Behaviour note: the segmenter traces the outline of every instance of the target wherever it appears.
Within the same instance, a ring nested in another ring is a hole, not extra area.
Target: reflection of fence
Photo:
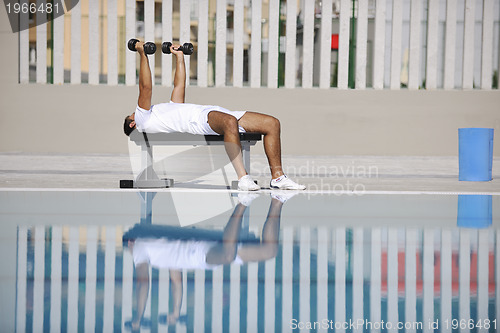
[[[499,319],[500,300],[498,296],[500,251],[497,244],[500,231],[465,229],[332,228],[286,227],[281,231],[281,250],[276,258],[262,263],[250,263],[244,266],[234,265],[212,271],[185,272],[182,313],[188,313],[187,327],[181,325],[178,331],[222,331],[225,326],[233,333],[246,326],[248,332],[288,331],[293,318],[304,323],[329,319],[339,323],[364,319],[374,324],[383,322],[428,323],[439,319],[441,323],[452,319],[481,321]],[[121,330],[132,315],[134,269],[130,252],[122,249],[120,240],[121,227],[41,227],[18,228],[17,315],[17,331],[47,331],[104,331]],[[153,319],[153,330],[158,316],[172,310],[169,295],[169,279],[167,271],[153,269],[150,295],[145,317]]]
[[[123,47],[128,39],[143,31],[145,40],[156,41],[178,39],[182,42],[193,41],[197,49],[195,55],[185,58],[191,84],[204,87],[209,85],[242,87],[243,86],[276,88],[279,84],[291,89],[297,86],[308,88],[315,86],[364,89],[366,87],[399,89],[402,84],[410,89],[460,88],[471,89],[475,87],[486,89],[498,87],[499,47],[499,4],[493,0],[449,0],[393,1],[391,6],[387,0],[305,0],[299,1],[257,0],[248,1],[208,0],[181,0],[177,9],[172,0],[107,0],[104,5],[106,14],[101,12],[100,4],[94,0],[82,0],[66,16],[71,22],[65,26],[63,15],[52,22],[36,26],[36,82],[47,83],[47,66],[53,76],[53,83],[65,83],[64,60],[69,53],[71,64],[66,82],[82,83],[82,60],[88,61],[88,72],[83,77],[91,84],[98,84],[103,81],[110,85],[121,83],[136,85],[136,55]],[[167,86],[172,84],[172,57],[159,54],[151,58],[151,66],[156,67],[157,82]],[[20,31],[20,83],[29,82],[29,31]],[[331,34],[339,34],[338,52],[332,51]],[[136,5],[141,5],[141,18],[145,21],[136,22]],[[82,19],[86,14],[88,3],[88,25]],[[47,52],[47,39],[52,47],[49,56]],[[118,68],[125,63],[125,69],[122,76]],[[91,47],[85,48],[87,36]],[[105,20],[98,24],[102,14]],[[124,11],[124,17],[116,13]]]

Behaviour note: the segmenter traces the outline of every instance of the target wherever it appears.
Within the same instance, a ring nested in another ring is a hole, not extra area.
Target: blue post
[[[459,181],[492,181],[493,144],[494,129],[488,128],[462,128],[458,130],[459,134]]]

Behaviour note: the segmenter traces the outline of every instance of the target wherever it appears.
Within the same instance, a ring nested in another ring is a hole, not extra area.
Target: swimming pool
[[[109,191],[0,191],[0,219],[3,227],[1,247],[3,269],[1,274],[2,304],[2,323],[6,331],[28,332],[57,331],[131,331],[131,325],[140,323],[140,332],[288,332],[296,330],[312,331],[363,332],[497,331],[500,308],[500,250],[496,244],[500,234],[500,195],[426,195],[392,194],[343,195],[306,192],[293,196],[283,193],[274,198],[265,190],[254,198],[223,190],[204,191],[174,189],[161,192]],[[239,201],[249,204],[247,209]]]

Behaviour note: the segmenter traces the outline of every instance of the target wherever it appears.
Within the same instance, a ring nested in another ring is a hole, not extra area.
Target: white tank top
[[[153,133],[171,133],[175,132],[190,133],[196,132],[194,129],[197,125],[203,112],[215,110],[220,111],[230,111],[219,106],[190,104],[188,103],[176,103],[170,102],[168,103],[164,103],[152,105],[150,110],[145,110],[137,106],[135,114],[135,120],[138,130],[142,132]]]

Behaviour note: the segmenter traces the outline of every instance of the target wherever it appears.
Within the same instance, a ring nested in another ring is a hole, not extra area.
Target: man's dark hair
[[[128,137],[133,132],[134,128],[132,128],[131,129],[130,124],[133,120],[129,117],[131,116],[126,116],[128,117],[125,117],[124,125],[123,130],[124,128],[124,132]]]

